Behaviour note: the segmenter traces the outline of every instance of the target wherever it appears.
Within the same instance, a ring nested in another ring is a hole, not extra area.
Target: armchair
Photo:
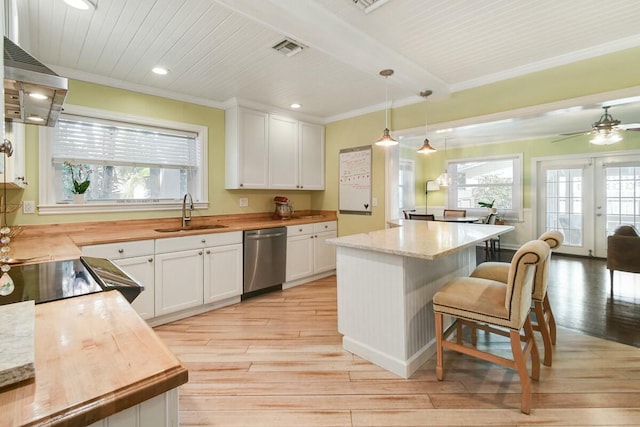
[[[640,234],[634,226],[628,225],[621,225],[615,230],[613,235],[608,236],[607,241],[607,267],[610,272],[611,291],[613,291],[614,270],[636,273],[640,273]]]

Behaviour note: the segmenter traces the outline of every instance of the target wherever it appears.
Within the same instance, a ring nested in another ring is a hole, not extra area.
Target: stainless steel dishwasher
[[[244,263],[243,299],[258,294],[274,289],[279,289],[285,280],[286,268],[286,259],[287,231],[286,227],[277,227],[264,229],[244,231]]]

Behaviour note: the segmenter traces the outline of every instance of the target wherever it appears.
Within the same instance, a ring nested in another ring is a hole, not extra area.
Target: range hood
[[[60,76],[34,58],[8,38],[4,36],[4,86],[5,108],[5,120],[38,125],[55,126],[68,90],[68,80]],[[41,95],[38,99],[34,96]],[[44,100],[42,95],[46,96]]]

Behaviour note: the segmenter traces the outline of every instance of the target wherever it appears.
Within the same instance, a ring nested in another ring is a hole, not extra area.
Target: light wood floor
[[[156,328],[160,336],[189,369],[189,382],[180,388],[180,417],[182,426],[474,426],[482,425],[501,426],[545,425],[586,426],[640,425],[640,349],[559,328],[552,369],[542,366],[540,382],[533,382],[533,411],[529,416],[520,413],[520,388],[518,378],[514,371],[450,352],[445,352],[445,380],[440,382],[435,379],[435,359],[431,359],[408,380],[402,379],[341,349],[341,335],[337,332],[335,276],[291,289],[270,293],[235,305]],[[478,345],[509,352],[509,344],[504,338],[488,340],[480,331]]]

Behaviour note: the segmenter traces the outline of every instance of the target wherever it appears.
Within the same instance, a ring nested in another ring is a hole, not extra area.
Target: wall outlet
[[[239,206],[242,207],[247,207],[249,206],[249,202],[248,198],[239,198]]]
[[[34,214],[35,212],[35,201],[23,201],[23,213],[26,214]]]
[[[373,207],[377,207],[378,203],[378,199],[375,197],[373,197],[372,200],[372,205]]]

